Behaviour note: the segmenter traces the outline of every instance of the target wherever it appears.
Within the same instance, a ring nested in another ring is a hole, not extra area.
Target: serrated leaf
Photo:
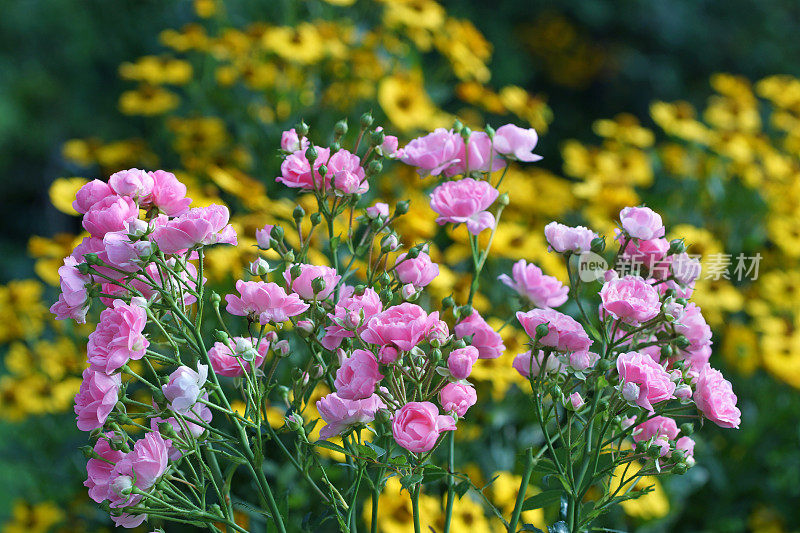
[[[382,448],[371,442],[368,441],[364,443],[373,450],[374,450],[377,455],[377,457],[382,457],[386,452],[386,450]]]
[[[368,446],[364,444],[356,444],[355,447],[360,457],[365,457],[370,459],[377,460],[378,454],[375,450]]]
[[[403,487],[410,490],[410,486],[411,487],[421,482],[423,478],[423,474],[410,474],[400,478],[400,482]]]
[[[538,509],[559,501],[561,497],[562,491],[559,489],[551,489],[539,493],[526,499],[523,503],[522,510],[524,511]]]

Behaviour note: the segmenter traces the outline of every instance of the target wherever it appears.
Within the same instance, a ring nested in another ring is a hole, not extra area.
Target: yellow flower
[[[628,113],[623,113],[616,116],[614,120],[604,119],[595,121],[593,125],[593,130],[597,135],[642,148],[651,147],[655,139],[652,131],[641,126],[638,119],[635,116]]]
[[[794,216],[776,216],[769,219],[767,226],[770,240],[778,246],[785,255],[794,258],[800,257],[800,216],[796,215]]]
[[[6,342],[16,339],[37,339],[43,331],[45,318],[49,318],[48,309],[42,302],[42,298],[44,287],[40,282],[32,279],[10,281],[6,286],[0,286],[0,342]]]
[[[407,131],[418,129],[427,129],[434,124],[442,125],[441,114],[430,99],[423,86],[421,76],[412,74],[407,75],[397,74],[385,78],[380,81],[378,88],[378,101],[390,121],[400,130]]]
[[[758,341],[756,333],[748,326],[738,323],[732,323],[726,327],[723,338],[722,353],[726,360],[735,368],[744,374],[748,375],[752,374],[761,363],[758,348]]]
[[[198,16],[202,18],[209,18],[213,16],[217,13],[219,6],[216,0],[194,0],[194,9]]]
[[[316,26],[307,22],[303,22],[294,27],[271,27],[264,34],[262,40],[264,47],[286,60],[304,64],[313,64],[321,60],[324,54],[324,43]]]
[[[638,498],[624,501],[620,504],[626,515],[646,520],[661,518],[667,515],[669,511],[669,501],[660,483],[656,477],[646,476],[637,479],[635,475],[642,467],[635,461],[625,474],[626,464],[617,465],[609,482],[611,492],[616,491],[622,483],[622,476],[625,475],[625,483],[620,490],[620,494],[630,487],[636,478],[634,490],[642,490],[651,486],[651,491]]]
[[[204,28],[199,24],[189,24],[184,26],[181,30],[168,29],[161,32],[160,39],[163,44],[179,52],[185,52],[191,50],[202,50],[207,48],[209,43],[209,38]]]
[[[487,83],[491,75],[490,71],[486,65],[491,56],[492,46],[472,23],[467,20],[448,18],[442,31],[435,33],[434,42],[436,46],[450,62],[457,77],[463,80],[476,80],[482,83]]]
[[[510,472],[504,471],[496,472],[491,476],[494,480],[489,488],[489,500],[500,509],[505,517],[510,517],[513,511],[521,482],[521,477]],[[523,511],[520,518],[521,523],[531,524],[541,529],[546,529],[546,523],[544,519],[544,509],[533,509],[535,510]],[[540,492],[537,488],[528,485],[525,497],[530,497]],[[495,529],[498,533],[502,533],[506,531],[501,522],[497,521]]]
[[[180,101],[179,97],[175,94],[161,87],[143,84],[137,89],[123,92],[119,99],[119,107],[121,112],[128,115],[144,115],[148,116],[164,114],[174,109],[179,105]]]
[[[72,203],[78,190],[89,181],[84,178],[78,177],[73,177],[69,178],[59,178],[53,181],[49,189],[49,194],[51,202],[58,210],[66,214],[77,216],[79,213],[72,207]]]
[[[326,2],[332,5],[343,6],[350,6],[354,4],[356,0],[323,0]]]
[[[709,131],[707,127],[696,119],[696,112],[694,107],[689,103],[684,101],[672,102],[674,103],[660,102],[654,102],[650,107],[650,114],[654,121],[667,133],[688,141],[693,141],[702,143],[707,142],[709,135]]]
[[[65,519],[64,512],[57,507],[55,503],[51,502],[44,502],[36,504],[31,504],[21,500],[16,500],[13,505],[12,512],[12,519],[3,526],[2,533],[45,533],[51,530],[53,526]]]
[[[445,11],[443,7],[433,0],[390,0],[385,2],[384,22],[388,27],[399,26],[403,26],[434,31],[438,29],[443,25],[445,18]]]
[[[188,83],[192,77],[192,65],[187,61],[165,56],[161,57],[155,56],[144,56],[139,58],[134,62],[125,62],[120,65],[119,70],[121,79],[143,82],[152,85],[168,84],[181,85]]]
[[[542,97],[531,95],[520,86],[504,86],[499,93],[499,98],[503,106],[511,112],[526,121],[540,133],[546,132],[549,124],[553,119],[552,111]]]

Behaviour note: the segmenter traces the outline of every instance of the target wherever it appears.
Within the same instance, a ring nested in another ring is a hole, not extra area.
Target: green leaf
[[[424,479],[424,483],[429,483],[440,479],[446,476],[447,472],[442,468],[431,464],[429,464],[424,467],[423,471]]]
[[[378,457],[379,457],[383,456],[386,452],[386,450],[382,448],[371,442],[368,441],[364,443],[369,447],[376,452],[377,456]]]
[[[400,478],[401,485],[405,488],[409,490],[413,486],[421,482],[423,478],[423,474],[410,474]]]
[[[407,457],[404,455],[400,455],[390,458],[389,462],[391,465],[400,466],[407,464]]]
[[[557,489],[552,489],[550,490],[543,491],[527,499],[523,503],[522,510],[524,511],[538,509],[559,501],[563,490]]]
[[[471,482],[468,480],[464,480],[455,485],[454,489],[459,499],[463,497],[471,488]]]
[[[358,453],[358,456],[376,460],[378,456],[378,454],[375,450],[368,446],[363,444],[356,444],[355,447]]]
[[[345,454],[349,453],[342,447],[334,443],[327,441],[323,440],[319,440],[312,444],[314,446],[324,448],[335,451]]]

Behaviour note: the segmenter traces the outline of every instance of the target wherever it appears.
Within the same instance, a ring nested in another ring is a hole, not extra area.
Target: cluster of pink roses
[[[683,405],[693,403],[704,417],[722,427],[734,428],[739,426],[741,416],[730,383],[708,363],[711,352],[711,331],[697,306],[689,301],[699,270],[692,265],[678,274],[673,266],[688,260],[681,241],[667,242],[661,216],[646,207],[629,207],[622,210],[616,239],[620,244],[620,251],[611,268],[606,272],[599,296],[601,301],[597,317],[610,347],[601,358],[615,364],[602,366],[604,372],[615,367],[619,397],[630,405],[640,407],[646,419],[633,429],[634,440],[652,442],[661,448],[660,457],[679,449],[686,456],[691,456],[695,443],[686,435],[677,440],[678,430],[674,420],[664,416],[654,416],[667,401],[676,400]],[[520,262],[514,266],[513,277],[503,275],[500,279],[536,308],[526,312],[517,312],[517,318],[532,340],[533,349],[516,357],[513,365],[524,377],[556,376],[593,368],[601,357],[590,350],[601,337],[591,338],[580,322],[550,307],[564,302],[567,292],[555,279],[547,279],[537,267]],[[571,256],[604,249],[602,239],[588,228],[565,226],[552,221],[544,230],[551,251],[564,254],[568,265]],[[613,267],[625,259],[639,260],[641,274],[620,276]],[[568,399],[573,409],[580,409],[584,402],[577,392]]]

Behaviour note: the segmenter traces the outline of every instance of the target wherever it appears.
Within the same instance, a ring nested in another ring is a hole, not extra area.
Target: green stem
[[[419,510],[419,499],[421,484],[417,483],[414,487],[411,494],[412,506],[412,511],[414,527],[414,533],[421,533]]]
[[[449,533],[450,531],[455,493],[455,486],[453,474],[454,468],[454,430],[448,433],[448,470],[449,474],[448,479],[448,484],[446,510],[445,521],[443,533]]]
[[[514,507],[508,529],[508,533],[515,533],[518,524],[530,479],[535,462],[532,448],[528,448],[526,455],[525,465],[522,478]],[[541,457],[541,451],[539,455]]]

